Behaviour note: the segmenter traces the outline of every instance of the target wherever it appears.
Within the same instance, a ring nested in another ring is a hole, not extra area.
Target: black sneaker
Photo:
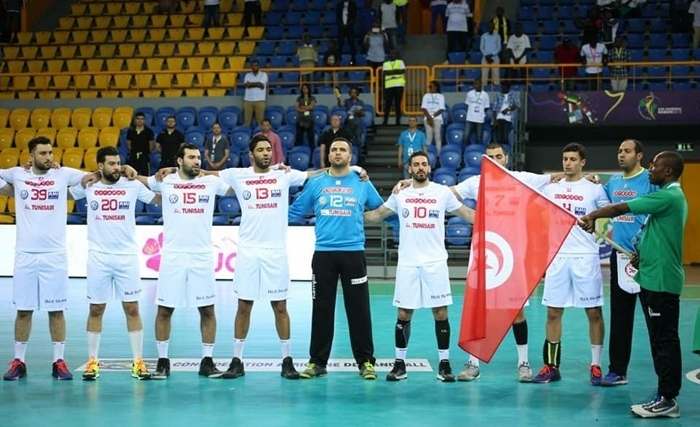
[[[281,376],[287,379],[294,380],[300,379],[300,374],[296,370],[293,363],[293,359],[288,356],[283,359],[282,363]]]
[[[223,373],[222,378],[227,379],[234,379],[245,375],[244,366],[239,358],[235,357],[231,361],[228,370]]]
[[[211,357],[203,357],[200,363],[199,376],[203,376],[209,378],[222,378],[222,372],[217,369]]]
[[[441,360],[439,363],[439,372],[436,378],[444,382],[455,382],[455,377],[452,371],[449,360]]]
[[[393,369],[387,374],[386,379],[388,381],[399,381],[407,378],[406,366],[404,360],[396,359],[394,365]]]
[[[170,362],[169,358],[159,358],[157,364],[156,370],[151,377],[152,379],[157,380],[164,380],[168,378],[170,374]]]

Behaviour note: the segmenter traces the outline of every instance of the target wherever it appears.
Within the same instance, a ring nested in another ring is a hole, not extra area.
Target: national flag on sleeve
[[[482,160],[480,180],[459,339],[460,348],[488,364],[522,308],[536,287],[570,231],[577,221],[575,217],[520,181],[497,163],[485,156]]]

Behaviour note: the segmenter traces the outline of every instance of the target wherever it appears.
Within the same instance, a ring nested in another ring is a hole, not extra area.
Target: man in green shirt
[[[593,231],[596,218],[611,218],[628,213],[636,215],[645,214],[649,216],[641,231],[641,237],[635,245],[636,253],[632,254],[631,260],[634,267],[639,268],[634,280],[641,286],[640,299],[649,332],[651,349],[655,371],[658,377],[658,390],[651,402],[631,406],[632,412],[641,417],[680,417],[680,410],[676,398],[679,394],[682,382],[682,365],[679,334],[679,301],[685,277],[682,262],[683,240],[688,209],[686,200],[678,181],[682,174],[684,166],[683,158],[677,153],[665,151],[655,157],[649,169],[649,182],[659,186],[660,190],[628,201],[609,205],[580,218],[581,226],[589,232]]]

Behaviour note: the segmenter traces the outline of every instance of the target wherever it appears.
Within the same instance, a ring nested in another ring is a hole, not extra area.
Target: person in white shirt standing
[[[421,110],[424,115],[424,123],[428,145],[432,143],[434,139],[439,156],[442,144],[442,129],[443,120],[442,115],[445,110],[445,98],[440,89],[440,85],[438,81],[431,81],[429,85],[429,92],[424,95],[421,104]]]
[[[258,60],[251,61],[251,68],[252,72],[246,74],[244,81],[245,89],[243,105],[244,109],[244,126],[250,126],[254,116],[258,124],[263,120],[266,103],[266,97],[268,85],[268,77],[267,73],[260,71],[260,64]]]
[[[506,48],[507,48],[510,60],[510,64],[515,65],[510,71],[511,82],[516,84],[520,82],[524,83],[527,73],[527,69],[517,65],[527,64],[527,56],[531,48],[529,36],[523,33],[523,25],[519,23],[515,25],[514,34],[509,37]]]
[[[500,69],[498,66],[500,62],[499,58],[502,46],[501,36],[496,32],[494,22],[489,20],[488,25],[488,32],[482,34],[480,42],[480,50],[482,54],[482,65],[486,65],[482,69],[482,75],[481,79],[484,84],[488,84],[489,78],[489,72],[490,70],[494,85],[500,85]]]
[[[464,134],[463,146],[469,145],[472,132],[476,132],[476,144],[483,144],[483,128],[486,115],[486,110],[490,109],[490,101],[489,94],[482,89],[482,80],[478,78],[474,80],[473,89],[468,92],[466,96],[465,103],[467,106],[467,113]]]
[[[75,169],[68,168],[52,169],[53,154],[51,141],[43,136],[29,140],[28,147],[32,167],[28,170],[21,167],[0,170],[0,179],[13,186],[16,208],[16,239],[13,281],[13,303],[17,311],[14,328],[14,358],[4,380],[19,380],[27,375],[25,356],[31,330],[33,311],[48,311],[50,333],[53,344],[53,362],[52,376],[60,380],[72,380],[73,376],[64,360],[66,329],[64,311],[67,307],[69,284],[66,238],[67,195],[69,186],[78,186],[85,173]],[[9,191],[5,185],[2,190]]]
[[[574,226],[547,270],[544,281],[544,290],[542,302],[547,308],[546,338],[543,350],[544,366],[533,380],[534,383],[547,383],[561,380],[559,369],[561,358],[562,316],[566,307],[584,308],[588,319],[592,358],[590,369],[590,384],[596,386],[601,385],[602,376],[601,363],[604,338],[604,323],[602,311],[603,301],[603,282],[600,264],[599,246],[594,236],[586,232],[581,227]],[[544,195],[563,208],[579,218],[611,203],[602,186],[591,182],[585,178],[582,171],[586,161],[586,150],[580,143],[570,143],[562,149],[562,161],[565,179],[545,187]]]
[[[462,52],[466,53],[468,50],[469,32],[468,25],[468,20],[472,13],[469,6],[465,0],[455,0],[448,4],[446,9],[447,23],[446,27],[447,41],[447,54],[454,52]]]
[[[591,35],[587,44],[581,47],[581,53],[582,63],[586,66],[585,70],[587,90],[592,91],[599,90],[600,86],[602,67],[607,65],[608,55],[608,50],[604,44],[598,43],[596,35]]]
[[[692,41],[693,43],[691,47],[694,49],[700,47],[700,0],[696,0],[691,3],[689,8],[688,13],[693,15],[693,36]]]
[[[449,188],[429,181],[430,167],[427,154],[415,151],[409,160],[412,185],[399,193],[391,195],[384,205],[364,214],[365,221],[376,222],[395,214],[399,214],[400,230],[399,252],[393,305],[399,309],[395,330],[396,359],[392,370],[386,377],[387,381],[399,381],[407,378],[405,359],[410,336],[412,315],[416,309],[431,308],[434,317],[439,359],[438,379],[444,382],[454,382],[455,378],[449,360],[450,327],[447,307],[452,304],[452,300],[449,271],[447,263],[448,255],[444,245],[445,233],[445,212],[456,215],[471,223],[474,221],[474,211],[461,203],[452,195]]]
[[[517,110],[520,106],[520,98],[519,94],[511,92],[509,82],[505,81],[501,86],[501,93],[497,94],[494,104],[493,111],[493,127],[495,130],[495,140],[502,144],[509,144],[510,140],[510,133],[512,128],[513,116],[513,112]]]
[[[222,374],[216,367],[212,359],[216,332],[216,318],[214,305],[216,298],[215,266],[211,240],[213,215],[216,203],[216,196],[228,195],[230,188],[222,180],[214,176],[199,177],[201,170],[201,157],[197,145],[187,143],[182,145],[177,154],[178,169],[158,182],[156,176],[146,177],[139,176],[139,180],[153,190],[161,193],[163,202],[162,210],[164,222],[162,255],[156,294],[157,311],[155,329],[158,358],[156,370],[152,375],[152,379],[166,379],[170,374],[170,361],[168,354],[172,315],[176,307],[197,307],[200,315],[200,328],[202,339],[202,358],[198,375],[210,378],[220,378]]]
[[[102,319],[108,301],[114,297],[122,302],[122,307],[125,313],[130,345],[133,358],[132,377],[140,380],[149,379],[150,375],[142,358],[143,338],[142,321],[139,310],[139,301],[142,291],[136,239],[135,210],[138,201],[147,204],[161,204],[161,198],[139,182],[122,177],[119,153],[115,147],[102,147],[95,153],[101,180],[86,188],[79,186],[70,187],[69,192],[75,200],[85,199],[90,212],[87,216],[88,242],[87,281],[87,297],[90,303],[87,331],[88,362],[82,378],[88,381],[99,379],[99,364],[98,353],[102,327]]]

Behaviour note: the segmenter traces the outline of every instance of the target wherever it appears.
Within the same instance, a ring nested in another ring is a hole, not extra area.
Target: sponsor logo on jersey
[[[206,189],[206,185],[202,184],[195,184],[189,183],[187,184],[176,184],[172,187],[175,189],[194,190],[202,190]]]
[[[574,214],[577,216],[584,216],[586,213],[586,208],[580,207],[574,207]]]
[[[559,194],[555,194],[555,199],[558,200],[567,200],[578,201],[582,201],[584,200],[583,196],[575,194],[565,194],[557,193]]]
[[[127,217],[124,215],[104,214],[102,216],[102,220],[107,221],[124,221]]]
[[[168,199],[170,203],[174,204],[177,203],[178,199],[178,196],[174,194],[171,194]]]
[[[45,187],[54,186],[55,184],[53,180],[49,180],[43,181],[45,180],[41,180],[39,181],[25,181],[25,184],[34,187]]]
[[[353,194],[354,192],[355,191],[351,188],[345,187],[326,187],[328,188],[324,188],[322,192],[325,193],[334,193],[349,194]]]
[[[633,198],[637,196],[637,192],[634,190],[616,190],[614,191],[613,192],[613,196],[620,197],[622,197]]]
[[[250,199],[252,195],[250,191],[246,190],[244,192],[243,190],[242,196],[244,200],[248,200]]]
[[[123,190],[111,189],[97,189],[93,192],[95,196],[125,196],[127,191]]]
[[[433,209],[429,210],[428,215],[429,218],[439,218],[439,210],[431,210]]]
[[[635,222],[635,217],[632,215],[621,215],[612,219],[613,222],[618,222],[631,223]]]
[[[278,198],[282,196],[282,191],[278,189],[274,189],[270,191],[270,197],[274,198]]]
[[[325,205],[327,202],[327,198],[324,196],[320,196],[318,200],[319,204],[321,205]]]
[[[271,202],[273,203],[256,203],[255,206],[256,209],[273,209],[277,208],[277,203],[275,202]]]
[[[22,200],[26,199],[30,196],[29,195],[28,191],[24,190],[23,189],[20,193],[20,196]]]
[[[119,201],[118,205],[118,209],[121,210],[129,210],[130,206],[130,202],[128,201]]]
[[[97,210],[99,207],[99,202],[98,202],[95,200],[94,200],[90,202],[90,208],[93,210]]]
[[[415,222],[411,223],[407,223],[405,228],[422,229],[435,229],[435,224],[431,223],[418,222]]]
[[[28,206],[24,209],[35,211],[53,211],[55,206],[51,205],[26,205]]]
[[[408,209],[404,208],[403,210],[402,208],[402,217],[406,218],[410,215],[410,211]]]
[[[418,197],[420,198],[407,198],[404,203],[415,204],[436,204],[437,200],[436,199],[428,198],[422,198]]]
[[[186,214],[204,214],[204,211],[206,211],[202,208],[182,208],[181,213]]]
[[[47,199],[51,200],[55,200],[59,199],[59,192],[57,191],[48,191],[47,198]]]
[[[255,185],[270,185],[277,184],[277,180],[274,178],[260,178],[258,179],[245,181],[245,184],[248,185],[254,186]]]
[[[344,202],[346,207],[347,206],[353,206],[353,207],[357,205],[356,199],[352,197],[345,197]]]
[[[352,211],[351,210],[341,209],[321,209],[321,212],[320,210],[322,216],[332,216],[347,217],[351,216]]]
[[[209,202],[209,196],[207,195],[201,195],[198,197],[199,203],[205,203],[205,204]]]

